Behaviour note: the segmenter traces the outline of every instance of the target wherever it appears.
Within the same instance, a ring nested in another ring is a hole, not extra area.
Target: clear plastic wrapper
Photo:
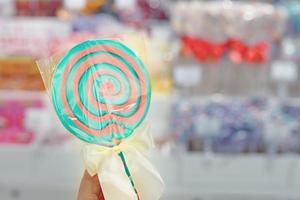
[[[47,90],[59,119],[67,130],[80,139],[89,143],[113,146],[132,135],[135,129],[142,123],[145,118],[149,108],[151,96],[151,91],[150,80],[144,64],[146,48],[145,48],[142,35],[126,35],[126,36],[110,39],[91,39],[80,43],[68,50],[62,49],[49,59],[41,60],[37,62]],[[67,44],[68,49],[71,44]]]
[[[143,61],[146,53],[142,36],[128,35],[128,36],[109,39],[90,39],[82,42],[67,50],[63,49],[49,59],[38,61],[38,65],[58,118],[67,130],[80,139],[86,142],[82,150],[83,160],[87,171],[91,176],[98,175],[105,200],[134,200],[138,199],[149,200],[158,200],[163,192],[164,184],[159,174],[143,154],[147,150],[153,148],[153,141],[145,126],[138,127],[144,120],[149,110],[151,95],[150,80]]]

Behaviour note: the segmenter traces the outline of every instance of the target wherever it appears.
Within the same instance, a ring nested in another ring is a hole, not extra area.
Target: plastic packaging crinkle
[[[153,148],[153,142],[148,130],[143,122],[149,109],[151,94],[150,80],[144,64],[146,50],[141,46],[142,42],[131,38],[127,40],[123,39],[126,45],[119,39],[98,39],[88,40],[76,45],[64,54],[60,52],[51,58],[38,61],[38,65],[46,87],[52,101],[54,109],[61,122],[69,132],[87,143],[83,148],[83,157],[87,171],[92,176],[97,174],[106,200],[131,200],[135,199],[150,200],[160,199],[164,186],[163,182],[158,172],[144,156],[143,151]],[[136,52],[127,46],[136,48]],[[136,55],[140,53],[141,59]]]

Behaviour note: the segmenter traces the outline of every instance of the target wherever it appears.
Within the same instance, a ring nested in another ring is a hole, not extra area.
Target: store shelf
[[[170,156],[161,155],[157,153],[153,153],[151,159],[161,173],[166,183],[166,191],[163,199],[184,199],[211,198],[221,196],[234,198],[245,195],[263,199],[273,198],[286,199],[300,199],[300,194],[299,190],[300,184],[299,179],[295,181],[299,175],[299,169],[295,170],[300,162],[300,157],[292,155],[285,155],[279,156],[271,160],[267,157],[263,155],[219,155],[208,157],[202,154],[186,154]],[[43,149],[38,152],[19,148],[14,150],[0,149],[0,159],[3,161],[0,166],[0,192],[0,199],[8,199],[3,195],[7,195],[13,200],[15,195],[24,200],[35,199],[41,195],[49,194],[52,199],[69,199],[76,194],[83,168],[79,149],[62,149],[58,148],[52,149]]]
[[[181,175],[182,181],[179,183],[180,187],[170,187],[167,194],[173,196],[184,196],[193,199],[193,198],[206,197],[230,196],[234,197],[242,196],[246,196],[250,199],[265,198],[276,198],[283,199],[292,198],[299,199],[300,193],[297,188],[300,187],[299,183],[295,182],[294,175],[295,164],[300,157],[291,155],[284,155],[271,159],[263,155],[240,155],[236,156],[228,155],[216,155],[209,157],[199,154],[185,154],[177,163],[182,170],[178,171]]]

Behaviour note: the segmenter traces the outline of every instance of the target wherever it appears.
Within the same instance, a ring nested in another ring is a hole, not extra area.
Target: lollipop
[[[97,144],[111,145],[114,140],[121,140],[129,137],[144,119],[148,111],[150,102],[151,95],[150,80],[144,65],[134,52],[126,46],[117,41],[109,40],[88,40],[72,48],[60,61],[53,73],[51,89],[53,105],[58,116],[64,127],[74,135],[80,139],[90,143]]]

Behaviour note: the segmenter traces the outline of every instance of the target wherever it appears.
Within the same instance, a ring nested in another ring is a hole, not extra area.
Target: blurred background
[[[147,67],[152,80],[153,95],[151,109],[148,118],[157,146],[156,150],[151,153],[150,157],[161,173],[166,183],[166,189],[162,200],[300,200],[300,81],[299,75],[300,53],[300,1],[292,0],[237,1],[223,0],[216,1],[184,0],[179,1],[163,0],[0,0],[0,200],[18,200],[55,199],[59,200],[76,199],[80,179],[84,170],[78,141],[61,126],[54,114],[35,61],[53,55],[61,46],[86,40],[92,38],[104,38],[115,37],[122,34],[144,35],[144,41],[147,52]]]

